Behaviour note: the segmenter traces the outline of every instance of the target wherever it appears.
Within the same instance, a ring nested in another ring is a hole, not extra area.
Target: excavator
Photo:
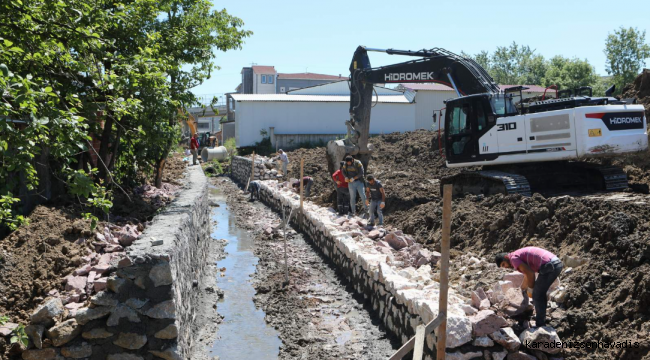
[[[553,194],[569,193],[576,190],[593,192],[604,191],[619,191],[628,188],[627,176],[620,167],[601,165],[591,158],[609,158],[648,149],[647,121],[643,106],[613,98],[614,86],[608,89],[605,97],[593,97],[591,87],[558,91],[555,98],[522,101],[524,86],[511,87],[503,91],[483,68],[472,59],[463,57],[441,48],[414,51],[389,49],[378,49],[359,46],[355,51],[350,67],[350,119],[346,122],[349,136],[344,140],[329,141],[327,148],[329,170],[335,170],[340,160],[347,154],[354,155],[367,167],[373,149],[368,142],[373,93],[373,84],[399,83],[441,83],[454,89],[456,97],[446,101],[444,121],[444,151],[447,168],[468,168],[480,166],[480,170],[462,171],[456,175],[441,179],[441,185],[453,184],[453,194],[520,194],[531,197],[532,193]],[[420,59],[375,68],[371,67],[367,52],[382,52],[386,54],[412,56]]]

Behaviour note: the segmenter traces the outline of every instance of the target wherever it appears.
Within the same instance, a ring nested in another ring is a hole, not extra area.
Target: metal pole
[[[252,157],[252,161],[251,174],[246,187],[243,191],[247,191],[249,187],[251,181],[253,181],[254,177],[255,158],[255,153],[253,150]]]
[[[443,221],[441,247],[441,263],[440,282],[439,313],[447,313],[448,290],[449,268],[450,229],[451,217],[451,206],[452,184],[445,184],[443,190]],[[438,328],[437,345],[437,360],[444,360],[446,355],[446,330],[447,320],[445,319]]]

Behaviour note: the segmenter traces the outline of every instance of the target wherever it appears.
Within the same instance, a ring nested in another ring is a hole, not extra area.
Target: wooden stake
[[[416,330],[414,350],[413,360],[421,360],[423,356],[425,336],[425,330],[426,326],[423,324],[421,324],[417,326]]]
[[[247,191],[249,187],[250,183],[250,182],[254,180],[254,176],[255,160],[255,153],[253,150],[252,157],[252,163],[251,174],[246,187],[243,191]]]
[[[278,172],[282,174],[283,178],[285,176],[284,172],[282,170],[281,162],[279,159],[277,162],[277,166]]]
[[[303,176],[304,160],[305,159],[301,158],[300,169],[300,179],[299,177],[300,185],[300,208],[302,212],[303,206],[303,200],[304,196],[303,191]]]
[[[440,266],[441,264],[440,279],[439,314],[447,313],[448,290],[450,246],[451,205],[452,189],[452,184],[445,184],[443,190],[443,218]],[[444,360],[446,356],[446,328],[447,322],[446,318],[440,325],[438,329],[437,346],[437,360]]]

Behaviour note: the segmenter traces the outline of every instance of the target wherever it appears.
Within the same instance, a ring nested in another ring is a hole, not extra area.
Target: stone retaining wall
[[[189,167],[184,182],[184,188],[173,202],[154,218],[153,222],[131,246],[127,248],[124,254],[111,259],[106,289],[91,297],[86,307],[71,310],[64,308],[60,298],[49,298],[33,314],[27,330],[35,348],[23,352],[23,359],[95,359],[99,360],[186,359],[192,340],[192,333],[198,297],[198,281],[206,270],[209,234],[209,206],[207,196],[207,180],[199,166]]]
[[[404,259],[405,252],[386,248],[370,238],[370,233],[349,222],[364,222],[357,218],[351,220],[338,216],[334,211],[305,201],[302,212],[298,211],[300,201],[298,195],[273,180],[261,181],[260,199],[274,209],[287,211],[292,207],[294,215],[293,224],[311,239],[317,248],[335,264],[339,271],[353,286],[356,292],[362,295],[390,332],[404,343],[413,336],[418,325],[427,323],[438,315],[439,286],[436,276],[429,264],[414,266],[395,259]],[[520,338],[513,331],[514,321],[506,319],[490,309],[490,302],[486,299],[474,306],[474,294],[471,300],[450,287],[447,320],[447,358],[456,360],[480,358],[490,360],[517,359],[536,359],[532,355],[519,351],[521,344]],[[236,181],[246,184],[250,171],[246,173],[244,169],[251,166],[250,159],[237,157],[232,162],[233,174]],[[431,334],[426,337],[425,359],[435,359],[436,336]],[[500,281],[506,293],[512,285],[511,281]],[[482,290],[476,293],[481,301],[485,295]],[[520,335],[531,334],[528,329]],[[527,302],[520,305],[528,306]]]

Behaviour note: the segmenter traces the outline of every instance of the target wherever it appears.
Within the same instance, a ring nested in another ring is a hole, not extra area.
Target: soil
[[[564,352],[565,359],[650,359],[650,215],[650,196],[632,192],[581,196],[563,196],[546,198],[538,194],[526,199],[518,195],[484,197],[470,196],[454,200],[451,237],[452,255],[472,252],[490,259],[498,252],[507,252],[526,246],[539,246],[548,249],[561,257],[566,255],[587,260],[586,264],[573,269],[569,275],[562,275],[561,280],[568,288],[568,299],[550,324],[556,328],[561,339],[569,341],[639,341],[639,349],[604,349],[593,351],[583,349]],[[416,131],[408,133],[384,135],[370,138],[375,150],[368,170],[382,182],[386,192],[385,225],[400,228],[430,248],[438,251],[441,237],[442,209],[438,179],[458,171],[446,168],[437,146],[437,132]],[[327,172],[325,148],[288,152],[293,177],[299,169],[300,156],[305,158],[305,174],[316,179],[311,191],[315,194],[312,200],[326,206],[334,206],[334,185]],[[623,166],[632,184],[650,185],[650,153],[626,156],[613,161],[614,165]],[[650,91],[646,91],[645,104],[650,104]],[[650,87],[650,70],[645,75]]]
[[[341,359],[367,359],[388,358],[399,345],[387,338],[379,320],[371,317],[363,305],[363,300],[352,296],[353,288],[346,288],[346,281],[337,276],[333,267],[303,239],[302,235],[289,227],[287,233],[290,284],[285,286],[283,242],[277,232],[270,234],[263,232],[271,224],[277,226],[281,221],[280,216],[258,202],[251,203],[238,187],[228,180],[217,185],[228,195],[228,205],[237,216],[237,226],[249,230],[255,237],[255,254],[259,260],[253,281],[253,285],[257,292],[254,301],[266,314],[265,320],[279,332],[282,343],[278,359],[336,358]]]
[[[0,241],[0,315],[7,316],[11,322],[26,324],[31,313],[48,295],[51,290],[62,292],[64,285],[63,279],[84,262],[82,258],[90,253],[89,247],[94,237],[94,231],[91,231],[90,221],[82,219],[81,210],[78,204],[74,204],[65,199],[61,198],[59,203],[37,206],[28,217],[29,224],[23,226]],[[143,223],[153,218],[159,208],[172,200],[164,196],[147,197],[138,195],[136,189],[131,189],[128,197],[121,193],[116,193],[110,218],[111,222],[118,225]],[[165,172],[165,179],[177,181],[182,175],[181,167],[184,163],[172,159]],[[0,359],[5,352],[5,346],[0,343]],[[167,191],[178,186],[165,184]],[[106,223],[100,221],[97,228],[103,228]]]

